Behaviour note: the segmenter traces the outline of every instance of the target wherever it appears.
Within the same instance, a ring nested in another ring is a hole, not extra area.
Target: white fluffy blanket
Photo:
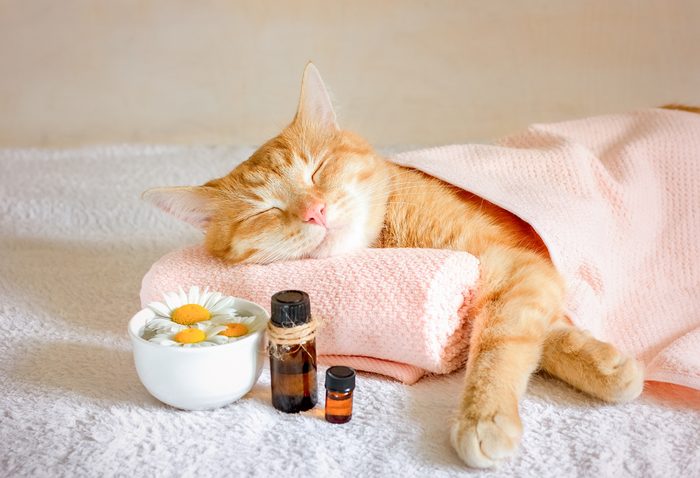
[[[185,412],[170,408],[153,399],[139,383],[132,360],[125,324],[138,307],[140,280],[153,262],[172,248],[200,240],[195,232],[139,201],[139,193],[150,186],[188,184],[224,173],[250,153],[250,149],[117,146],[60,151],[0,150],[0,384],[0,476],[272,476],[276,473],[313,476],[482,476],[630,476],[639,477],[700,476],[700,411],[668,394],[646,392],[637,402],[621,406],[603,405],[548,377],[535,377],[521,406],[525,430],[520,456],[494,471],[467,472],[449,446],[447,428],[460,391],[462,373],[426,379],[411,387],[382,378],[363,374],[358,379],[354,419],[347,425],[329,425],[320,418],[320,409],[303,415],[284,415],[271,408],[267,371],[251,394],[235,404],[215,411]]]

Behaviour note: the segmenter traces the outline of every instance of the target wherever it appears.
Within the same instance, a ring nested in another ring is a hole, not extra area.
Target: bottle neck
[[[353,390],[341,391],[327,389],[327,396],[334,399],[343,399],[352,396]]]

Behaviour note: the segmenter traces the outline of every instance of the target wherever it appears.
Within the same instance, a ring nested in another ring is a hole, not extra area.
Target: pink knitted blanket
[[[700,390],[700,115],[676,111],[653,109],[624,114],[596,117],[574,121],[532,126],[525,133],[508,138],[495,145],[458,145],[405,153],[394,159],[397,163],[417,168],[476,194],[516,214],[532,225],[546,243],[556,267],[564,276],[569,287],[568,314],[575,324],[633,354],[646,364],[646,380],[669,382]]]
[[[465,362],[467,343],[465,322],[470,296],[478,278],[478,260],[468,253],[443,250],[413,249],[369,249],[356,254],[326,259],[283,262],[266,265],[246,265],[230,267],[209,256],[201,246],[193,246],[168,254],[155,263],[143,279],[140,302],[145,306],[149,301],[162,300],[162,293],[196,285],[254,301],[270,310],[270,298],[275,292],[286,289],[299,289],[309,292],[313,312],[323,323],[317,338],[317,349],[322,363],[351,366],[360,370],[388,375],[406,383],[413,383],[427,372],[446,373],[460,367]]]

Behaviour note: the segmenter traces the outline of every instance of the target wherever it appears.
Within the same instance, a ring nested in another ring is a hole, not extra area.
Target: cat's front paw
[[[451,435],[451,441],[454,448],[460,457],[468,466],[478,468],[486,468],[495,466],[501,461],[512,456],[516,453],[522,433],[522,425],[517,414],[513,416],[502,413],[497,413],[492,415],[475,418],[467,417],[462,417],[452,426]]]
[[[613,348],[613,351],[606,356],[601,358],[598,364],[598,369],[601,374],[601,386],[599,392],[600,398],[613,403],[623,403],[631,401],[640,395],[643,389],[644,383],[644,369],[640,362],[629,356],[622,354]]]

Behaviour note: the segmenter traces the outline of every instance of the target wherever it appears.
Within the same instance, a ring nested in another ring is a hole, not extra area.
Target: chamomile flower
[[[200,322],[191,327],[186,325],[176,324],[166,330],[159,330],[149,341],[166,346],[195,347],[213,346],[228,343],[229,338],[218,334],[226,329],[226,326],[207,325]]]
[[[224,319],[235,315],[235,309],[233,308],[234,298],[222,294],[218,292],[211,292],[207,289],[200,293],[199,287],[192,286],[187,294],[181,288],[178,293],[171,292],[163,294],[165,302],[152,302],[147,305],[156,315],[146,324],[146,330],[153,331],[179,331],[181,326],[189,326],[200,323],[210,325],[212,319]]]
[[[218,333],[220,335],[229,338],[229,341],[234,341],[257,329],[255,317],[249,316],[241,317],[234,313],[231,317],[219,317],[211,319],[211,324],[219,326],[223,326],[225,329]]]

